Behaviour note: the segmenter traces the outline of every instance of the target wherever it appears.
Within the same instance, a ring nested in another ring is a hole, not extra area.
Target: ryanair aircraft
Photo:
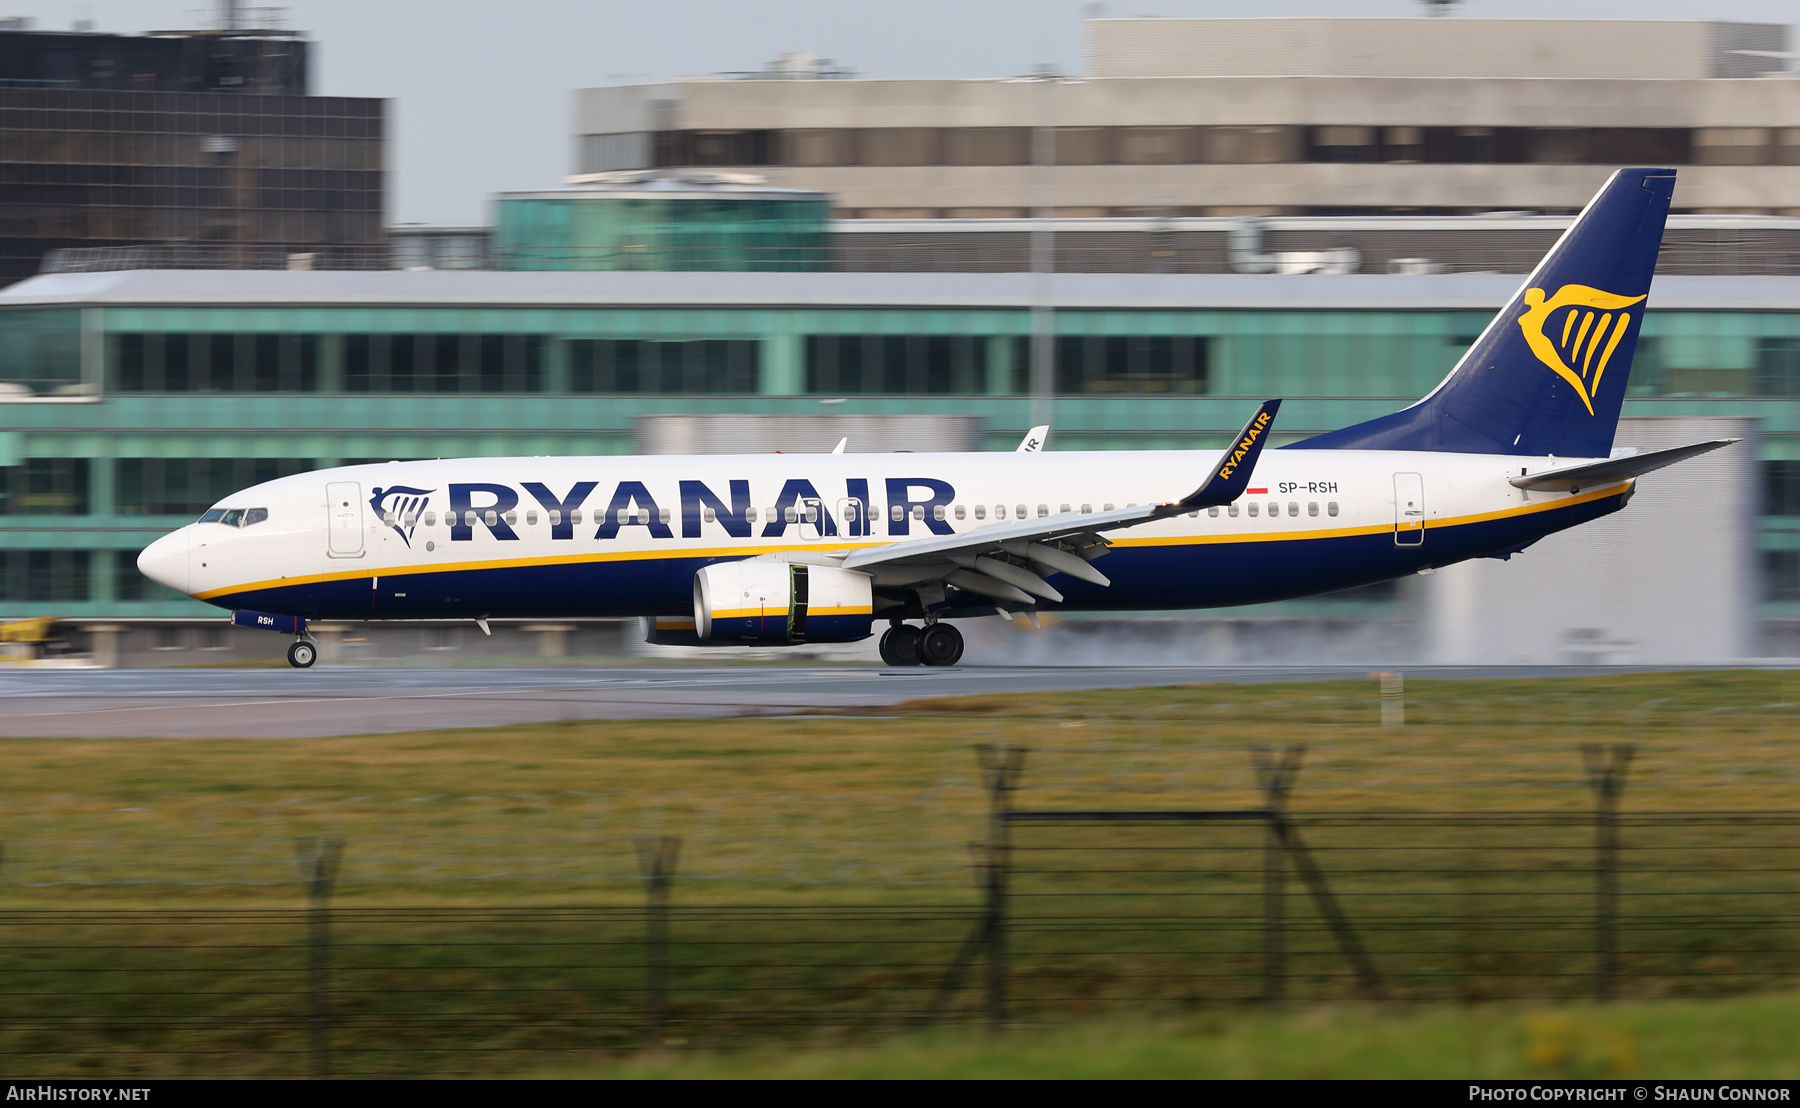
[[[1227,451],[1043,453],[1041,427],[1015,453],[454,459],[354,466],[282,478],[238,492],[143,551],[137,564],[149,578],[232,612],[235,623],[294,635],[288,661],[305,668],[317,658],[307,620],[461,619],[639,616],[650,642],[718,647],[862,641],[885,621],[879,652],[889,665],[955,665],[964,650],[956,619],[1083,610],[1159,610],[1235,605],[1311,595],[1408,575],[1476,557],[1508,558],[1543,537],[1623,509],[1640,475],[1728,443],[1721,440],[1643,454],[1611,448],[1674,186],[1672,169],[1618,170],[1438,387],[1417,403],[1391,415],[1263,453],[1280,401],[1263,403]]]

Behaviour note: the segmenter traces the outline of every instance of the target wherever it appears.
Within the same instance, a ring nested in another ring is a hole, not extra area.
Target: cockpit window
[[[200,519],[201,523],[214,522],[235,527],[246,527],[268,520],[268,509],[259,507],[247,509],[211,509],[205,512]]]

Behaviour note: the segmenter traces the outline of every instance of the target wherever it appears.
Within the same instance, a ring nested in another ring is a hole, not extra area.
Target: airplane
[[[1437,387],[1404,410],[1265,452],[1281,401],[1264,402],[1225,451],[1042,451],[1048,428],[1034,428],[1015,452],[820,454],[451,459],[350,466],[279,478],[237,492],[142,551],[137,565],[149,579],[232,612],[233,623],[293,635],[287,660],[304,669],[318,657],[309,620],[473,620],[486,632],[489,618],[641,617],[650,643],[724,647],[859,642],[881,630],[878,653],[887,665],[955,666],[963,656],[962,618],[1034,618],[1039,612],[1197,609],[1303,597],[1397,578],[1478,557],[1509,558],[1543,537],[1622,510],[1641,475],[1735,441],[1718,440],[1645,453],[1611,448],[1677,175],[1670,168],[1617,170]]]

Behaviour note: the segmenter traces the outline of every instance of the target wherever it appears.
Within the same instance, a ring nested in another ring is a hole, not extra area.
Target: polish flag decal
[[[1249,488],[1246,490],[1246,494],[1251,495],[1266,495],[1269,489],[1265,488]]]

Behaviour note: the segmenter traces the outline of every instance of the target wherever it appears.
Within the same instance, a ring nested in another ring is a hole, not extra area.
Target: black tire
[[[290,665],[296,668],[310,668],[315,662],[317,658],[317,650],[316,645],[305,640],[297,640],[288,648],[287,659]]]
[[[964,640],[957,628],[947,623],[937,623],[926,629],[921,635],[917,645],[916,652],[921,664],[937,667],[954,666],[962,657],[964,650]]]
[[[907,625],[892,626],[879,640],[879,651],[884,664],[894,667],[912,666],[922,664],[918,650],[921,634],[918,628]]]

